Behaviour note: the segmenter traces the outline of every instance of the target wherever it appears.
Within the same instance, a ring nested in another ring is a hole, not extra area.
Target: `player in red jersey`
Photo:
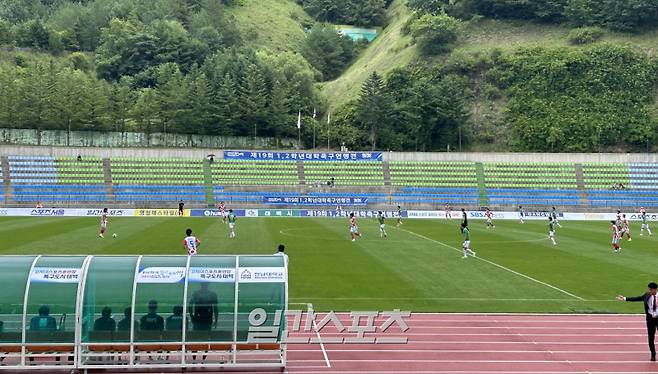
[[[200,240],[194,236],[192,236],[192,231],[190,228],[186,229],[186,236],[183,241],[183,247],[186,249],[189,256],[192,256],[197,254],[197,249],[200,244],[201,244]]]
[[[357,237],[361,237],[361,235],[358,230],[357,221],[355,216],[353,212],[351,212],[350,215],[350,229],[351,237],[353,242],[355,241]]]
[[[225,223],[226,223],[226,208],[224,203],[223,201],[219,203],[218,208],[219,211],[221,216],[222,216],[222,222]]]
[[[620,237],[621,238],[623,239],[624,234],[627,236],[628,240],[628,241],[632,241],[631,235],[630,232],[630,227],[629,222],[625,214],[623,214],[622,217],[622,231]]]
[[[486,221],[486,225],[487,229],[495,229],[495,225],[493,222],[493,212],[488,208],[487,207],[485,213]]]
[[[100,229],[99,236],[100,238],[104,238],[104,234],[106,230],[108,221],[108,208],[103,208],[100,219]]]
[[[610,221],[611,223],[612,241],[612,245],[614,253],[619,253],[621,250],[620,245],[619,247],[620,233],[619,228],[616,221]]]
[[[341,217],[343,214],[343,209],[341,205],[337,205],[336,208],[336,215],[337,217]]]

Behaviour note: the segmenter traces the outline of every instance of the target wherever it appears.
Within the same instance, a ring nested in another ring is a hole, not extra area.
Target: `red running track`
[[[460,314],[413,314],[407,320],[410,329],[403,334],[395,324],[386,333],[378,332],[364,336],[407,336],[408,344],[323,344],[330,367],[328,367],[320,344],[289,344],[287,373],[321,374],[338,373],[412,374],[416,373],[455,374],[506,373],[510,374],[625,373],[658,373],[658,363],[649,361],[645,324],[643,315],[592,315]],[[333,337],[352,337],[357,335],[346,330],[340,333],[330,324],[319,332],[323,341]],[[349,315],[343,314],[339,317],[347,329],[352,323]],[[316,333],[294,333],[293,337],[317,337]],[[383,318],[377,318],[375,325],[380,326]]]

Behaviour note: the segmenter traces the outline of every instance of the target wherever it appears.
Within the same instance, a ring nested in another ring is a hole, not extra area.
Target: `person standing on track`
[[[180,200],[179,204],[178,202],[178,214],[179,216],[183,216],[184,214],[184,204],[183,200]]]
[[[615,298],[620,301],[637,302],[643,301],[644,307],[648,337],[648,343],[651,355],[649,360],[654,361],[656,360],[656,353],[654,341],[656,330],[658,327],[658,298],[657,294],[658,284],[651,282],[647,285],[648,289],[647,292],[642,295],[635,297],[625,297],[620,295]]]
[[[397,208],[397,220],[396,227],[400,227],[398,226],[402,225],[402,215],[401,206],[398,205]]]
[[[464,208],[461,209],[462,215],[462,225],[466,227],[468,224],[467,214]]]

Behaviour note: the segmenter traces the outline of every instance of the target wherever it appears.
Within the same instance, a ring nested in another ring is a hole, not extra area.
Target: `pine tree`
[[[238,103],[238,86],[231,74],[226,73],[219,85],[214,99],[215,103],[215,114],[208,133],[218,135],[229,135],[233,134],[237,127],[241,114],[241,109]]]
[[[390,105],[384,86],[382,78],[374,71],[364,83],[362,87],[360,96],[357,103],[357,117],[363,126],[369,133],[369,139],[372,151],[376,149],[378,140],[379,133],[386,130],[388,122],[388,113]]]
[[[241,97],[243,110],[245,121],[245,130],[252,126],[254,138],[258,136],[258,128],[263,126],[266,122],[267,89],[265,80],[258,66],[252,64],[247,67],[242,85],[242,93]]]

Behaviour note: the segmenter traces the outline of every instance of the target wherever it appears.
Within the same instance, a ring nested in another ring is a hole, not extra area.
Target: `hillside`
[[[322,84],[322,91],[326,95],[331,108],[336,108],[356,97],[367,77],[374,71],[385,73],[397,67],[405,66],[416,58],[417,54],[416,48],[413,44],[410,36],[402,35],[402,29],[411,16],[411,12],[405,4],[407,0],[394,0],[390,6],[387,15],[389,24],[358,58],[339,78]]]
[[[369,75],[375,72],[384,75],[395,68],[406,66],[413,62],[427,63],[436,65],[444,62],[450,55],[444,55],[433,58],[425,58],[421,57],[410,36],[402,34],[401,30],[413,13],[406,7],[407,0],[394,0],[389,9],[388,14],[389,24],[372,44],[368,47],[342,76],[332,81],[323,84],[322,91],[327,97],[331,107],[336,108],[357,97],[363,83]],[[525,47],[556,47],[575,48],[568,43],[567,36],[571,28],[567,25],[545,24],[512,20],[498,20],[484,18],[467,22],[465,30],[452,54],[455,55],[486,52],[496,49],[509,52]],[[601,41],[624,45],[629,45],[650,55],[655,55],[658,50],[658,30],[654,29],[637,34],[607,31]]]
[[[246,43],[256,48],[264,48],[274,52],[287,51],[299,52],[305,38],[304,28],[310,26],[313,21],[303,9],[294,0],[245,0],[235,5],[226,9],[228,15],[234,17],[236,26]]]

